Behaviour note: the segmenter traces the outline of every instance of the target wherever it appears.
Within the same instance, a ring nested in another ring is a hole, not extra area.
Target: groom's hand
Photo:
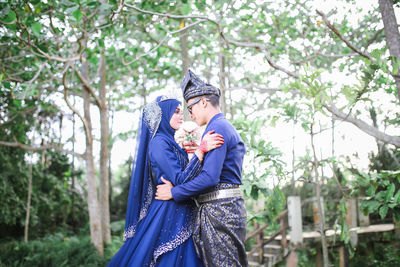
[[[161,184],[157,186],[156,196],[155,199],[160,200],[170,200],[172,199],[171,188],[173,188],[173,186],[171,182],[167,180],[166,180],[162,177],[161,176],[161,181],[165,184]]]

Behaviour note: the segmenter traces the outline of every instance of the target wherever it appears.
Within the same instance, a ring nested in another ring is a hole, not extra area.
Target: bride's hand
[[[217,133],[213,133],[216,132],[214,130],[207,132],[206,136],[205,134],[200,144],[199,149],[202,153],[205,153],[217,148],[221,147],[224,143],[224,141],[223,136]]]
[[[183,142],[182,147],[187,153],[194,153],[198,147],[198,145],[194,142],[185,142],[187,141]]]

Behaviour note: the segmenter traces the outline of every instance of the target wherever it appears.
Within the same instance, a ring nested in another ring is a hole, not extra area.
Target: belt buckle
[[[193,199],[197,207],[200,207],[200,205],[197,199],[197,197],[194,197]]]

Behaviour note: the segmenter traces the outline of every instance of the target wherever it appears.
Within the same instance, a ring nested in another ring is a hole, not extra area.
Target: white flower
[[[175,135],[175,139],[178,144],[182,147],[184,142],[194,142],[198,144],[200,142],[202,134],[201,128],[195,123],[191,121],[184,121],[181,127],[176,131]]]

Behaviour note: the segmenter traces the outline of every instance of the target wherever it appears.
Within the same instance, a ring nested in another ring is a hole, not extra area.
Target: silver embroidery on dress
[[[153,138],[158,129],[160,123],[162,118],[162,111],[158,103],[163,101],[171,99],[175,99],[175,98],[171,96],[167,96],[163,95],[162,97],[161,95],[159,102],[156,100],[148,104],[144,107],[143,112],[144,121],[151,134],[151,138]]]
[[[124,242],[129,238],[133,237],[135,233],[136,229],[134,226],[131,226],[127,228],[124,232],[123,236],[123,240]]]
[[[161,255],[165,253],[173,250],[190,238],[193,232],[194,222],[194,210],[192,210],[191,219],[186,226],[182,227],[178,232],[175,237],[171,240],[162,244],[155,249],[153,253],[153,259],[150,265],[150,267],[156,266],[155,265],[157,261],[157,260]]]
[[[144,121],[151,135],[151,138],[153,138],[158,128],[161,121],[162,115],[162,113],[161,109],[158,104],[157,101],[154,101],[145,106],[143,113]]]
[[[147,212],[148,209],[152,201],[153,197],[153,186],[150,184],[152,183],[151,179],[149,179],[149,183],[147,193],[145,199],[145,201],[142,208],[140,212],[140,214],[138,222],[140,221],[146,216]]]
[[[150,178],[149,180],[149,184],[147,192],[143,206],[140,211],[138,223],[144,218],[147,214],[148,209],[152,201],[153,197],[153,191],[154,193],[153,187],[151,184],[152,182]],[[130,226],[124,231],[123,238],[124,243],[128,238],[132,238],[134,235],[136,231],[136,227],[132,226]]]

